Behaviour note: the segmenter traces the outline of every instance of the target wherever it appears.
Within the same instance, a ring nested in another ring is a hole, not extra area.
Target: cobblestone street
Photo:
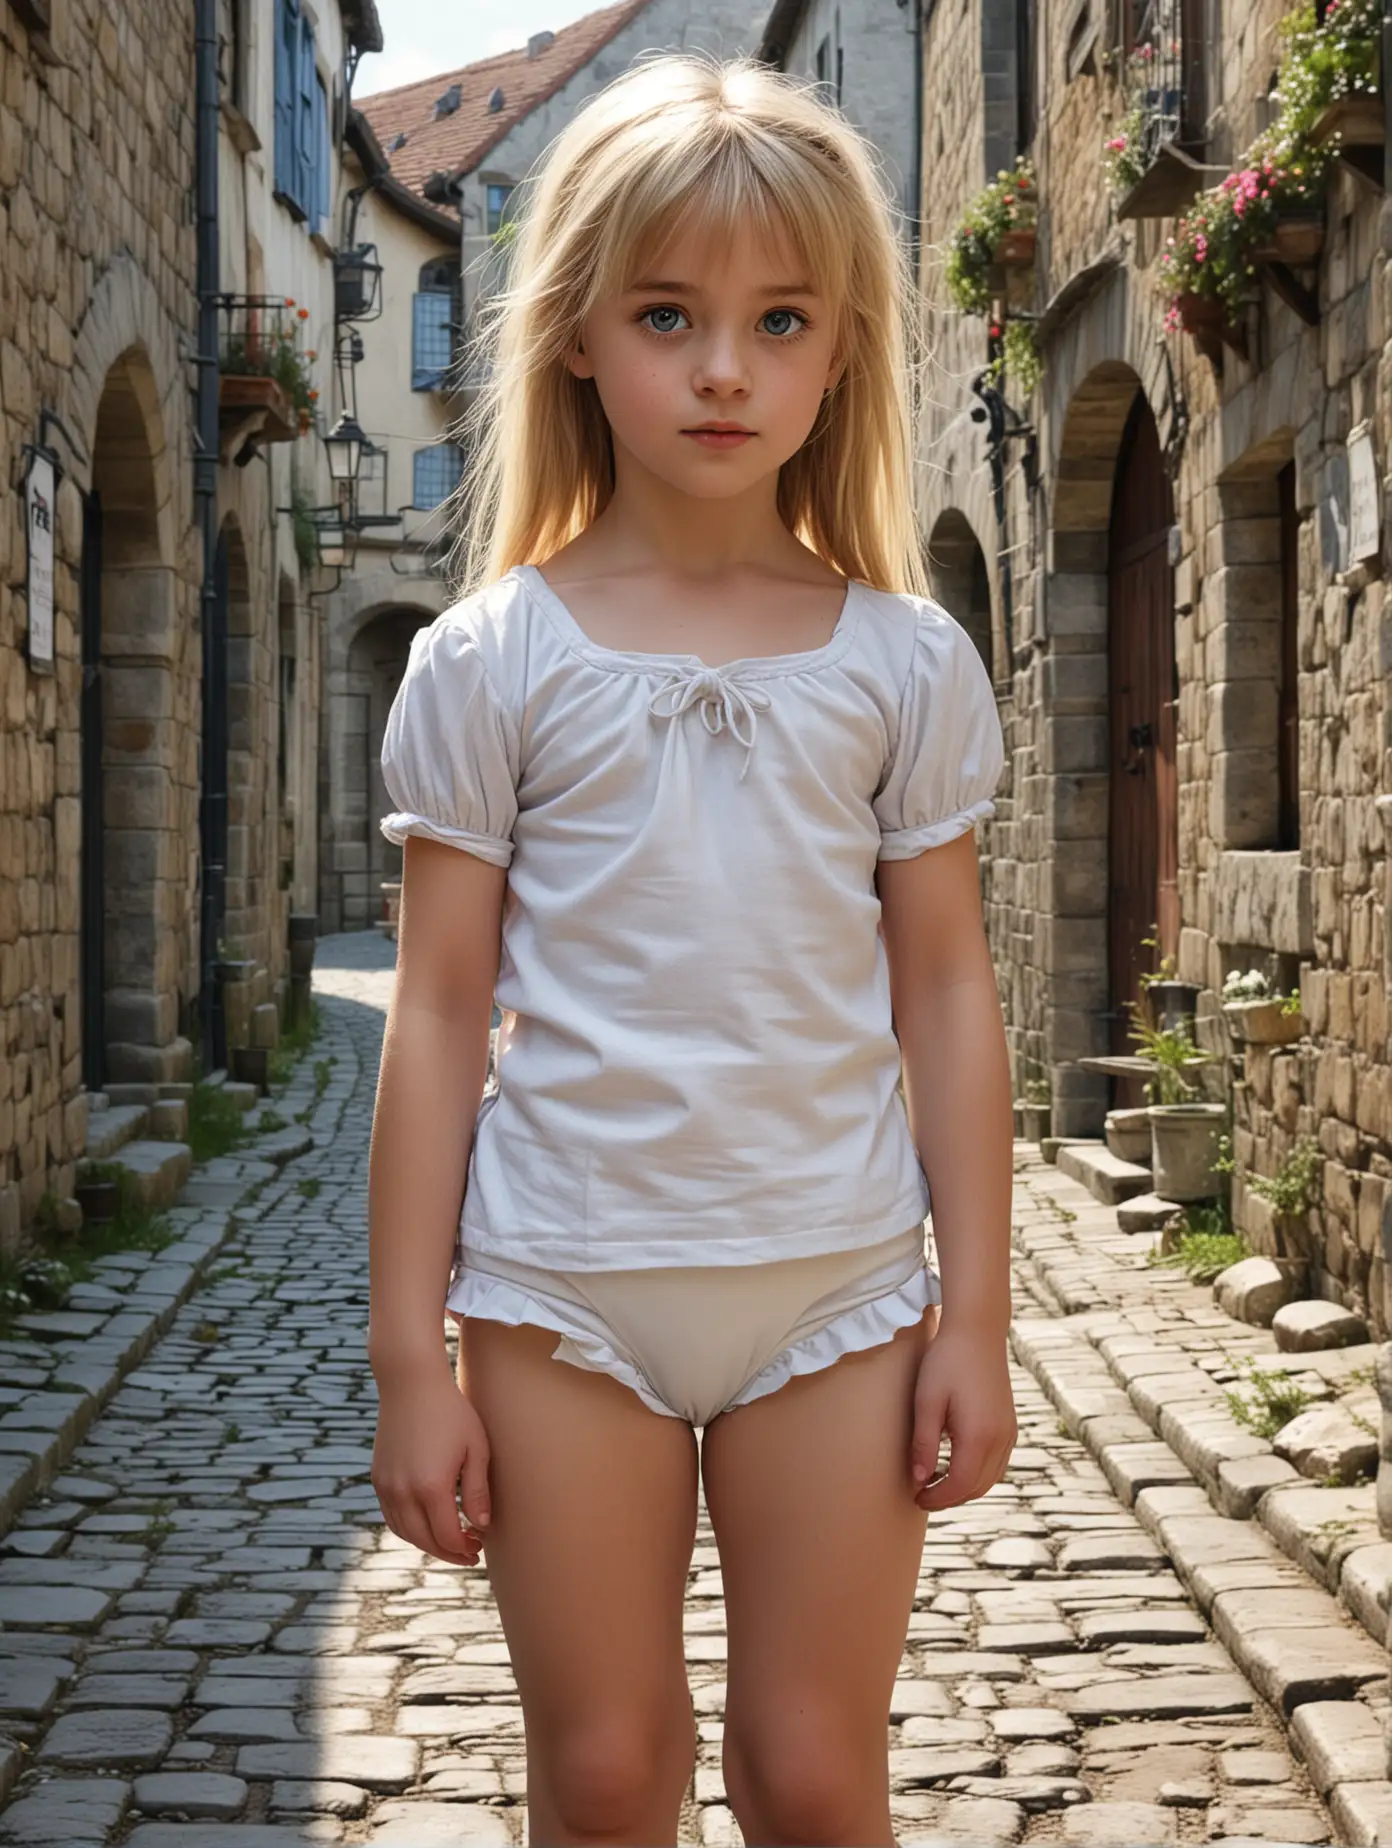
[[[270,1848],[297,1842],[523,1843],[526,1829],[522,1724],[486,1575],[435,1566],[382,1529],[368,1478],[374,1391],[363,1353],[366,1301],[365,1177],[369,1124],[392,952],[375,934],[322,941],[315,976],[324,1030],[312,1056],[336,1061],[312,1122],[316,1146],[264,1181],[202,1287],[106,1407],[55,1482],[21,1514],[0,1559],[4,1728],[23,1745],[0,1840],[33,1848]],[[1020,1439],[1007,1479],[982,1501],[933,1517],[893,1714],[890,1749],[900,1839],[1101,1844],[1257,1840],[1319,1843],[1340,1838],[1275,1714],[1207,1625],[1166,1555],[1024,1365],[1015,1364]],[[682,1829],[689,1843],[738,1842],[719,1773],[725,1635],[717,1552],[703,1518],[687,1593],[688,1658],[703,1743]],[[1023,1258],[1015,1306],[1035,1327],[1052,1314]],[[1370,1674],[1361,1693],[1367,1713],[1382,1717],[1383,1688]]]

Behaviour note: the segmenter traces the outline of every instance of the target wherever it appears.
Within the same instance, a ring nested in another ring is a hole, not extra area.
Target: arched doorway
[[[380,756],[387,715],[406,668],[412,638],[419,628],[431,622],[437,612],[410,603],[372,603],[364,616],[353,611],[330,637],[330,661],[325,712],[327,788],[320,807],[325,829],[321,860],[320,914],[327,930],[369,929],[383,914],[382,882],[400,878],[401,850],[384,840],[378,824],[392,806],[381,775]]]
[[[1178,695],[1175,657],[1173,580],[1168,545],[1174,510],[1155,420],[1143,392],[1137,392],[1128,415],[1117,460],[1108,537],[1108,686],[1110,799],[1108,842],[1108,972],[1112,1052],[1134,1051],[1129,1004],[1137,998],[1140,976],[1154,971],[1160,958],[1178,955],[1179,925],[1176,718]]]
[[[160,470],[164,454],[155,384],[146,352],[134,347],[110,366],[96,412],[91,485],[85,498],[80,588],[83,678],[80,709],[81,809],[81,885],[80,970],[83,1080],[92,1091],[111,1083],[152,1083],[183,1077],[187,1048],[179,1038],[180,919],[184,898],[180,885],[178,755],[174,739],[179,641],[175,579],[162,546]]]
[[[945,509],[933,526],[928,548],[929,575],[934,596],[970,634],[989,672],[992,667],[992,616],[989,577],[985,555],[967,518],[959,509]]]

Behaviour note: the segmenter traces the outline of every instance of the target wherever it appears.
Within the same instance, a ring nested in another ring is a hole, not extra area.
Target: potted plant
[[[1007,371],[1027,393],[1039,380],[1039,356],[1032,323],[1009,316],[1007,298],[1011,292],[1010,276],[1030,270],[1035,256],[1037,197],[1034,169],[1029,157],[1021,157],[1014,169],[1003,169],[969,204],[951,235],[943,277],[949,297],[961,313],[989,319],[992,358],[987,370],[993,384]]]
[[[302,353],[298,344],[299,327],[310,312],[296,306],[294,298],[286,298],[285,306],[296,310],[295,319],[288,325],[278,321],[273,327],[261,327],[259,316],[275,312],[268,308],[247,312],[247,325],[231,333],[224,343],[220,359],[219,405],[223,410],[238,413],[260,408],[268,414],[257,437],[264,441],[291,440],[309,427],[319,392],[312,385],[312,363],[318,356],[314,349]]]
[[[1139,1004],[1132,1004],[1133,1027],[1131,1037],[1153,1065],[1153,1077],[1146,1083],[1154,1192],[1162,1198],[1182,1203],[1215,1197],[1220,1191],[1220,1141],[1228,1114],[1225,1104],[1203,1101],[1195,1075],[1212,1062],[1212,1055],[1195,1045],[1185,1021],[1169,1026],[1152,1026]]]
[[[1274,990],[1267,977],[1259,969],[1232,971],[1224,981],[1221,998],[1221,1008],[1234,1043],[1240,1046],[1253,1045],[1266,1046],[1287,1044],[1301,1038],[1306,1029],[1298,988],[1286,996]]]

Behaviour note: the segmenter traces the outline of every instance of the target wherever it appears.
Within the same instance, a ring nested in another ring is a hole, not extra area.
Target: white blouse
[[[416,635],[382,745],[383,776],[396,810],[380,824],[389,840],[425,835],[509,869],[499,974],[498,1086],[478,1113],[462,1214],[461,1246],[559,1270],[753,1263],[870,1246],[924,1220],[930,1198],[903,1107],[875,873],[877,859],[905,859],[957,837],[993,811],[1004,745],[990,678],[968,633],[934,602],[850,583],[832,638],[816,650],[705,666],[697,657],[612,650],[589,639],[536,567],[521,566],[455,605]]]

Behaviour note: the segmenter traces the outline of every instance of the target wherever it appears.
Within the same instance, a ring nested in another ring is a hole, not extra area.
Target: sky
[[[608,0],[376,0],[385,46],[383,53],[363,56],[352,87],[355,99],[410,83],[524,44],[532,33],[545,29],[557,30],[605,4]]]

